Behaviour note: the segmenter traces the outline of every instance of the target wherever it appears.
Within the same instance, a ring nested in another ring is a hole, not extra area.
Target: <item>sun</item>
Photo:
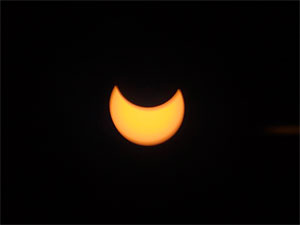
[[[116,128],[122,136],[131,142],[139,145],[150,146],[161,144],[169,139],[177,132],[181,125],[184,117],[185,104],[181,90],[178,89],[174,96],[166,102],[158,106],[152,107],[146,107],[138,106],[128,101],[121,93],[117,86],[114,86],[110,97],[109,108],[112,120]]]

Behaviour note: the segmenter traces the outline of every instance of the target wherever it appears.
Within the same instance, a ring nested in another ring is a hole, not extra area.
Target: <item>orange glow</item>
[[[160,144],[171,138],[178,130],[182,123],[184,115],[184,100],[181,91],[178,89],[174,96],[169,100],[163,104],[153,107],[146,107],[138,106],[130,102],[122,96],[117,86],[115,86],[112,91],[109,106],[111,118],[115,126],[122,136],[123,136],[128,140],[139,145],[150,146]]]
[[[298,135],[300,134],[300,130],[299,126],[294,125],[291,125],[287,126],[276,126],[268,127],[266,130],[267,132],[271,134],[282,135]]]

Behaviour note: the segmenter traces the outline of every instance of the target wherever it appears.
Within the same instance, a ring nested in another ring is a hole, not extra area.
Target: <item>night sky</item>
[[[2,2],[2,202],[2,223],[165,223],[285,223],[299,223],[299,134],[273,134],[266,131],[270,126],[299,126],[299,2],[253,2],[86,2]],[[146,147],[136,145],[123,138],[114,127],[109,114],[109,98],[114,85],[118,85],[123,95],[137,105],[150,106],[162,104],[173,96],[177,89],[182,90],[186,106],[183,124],[173,137],[161,145]]]

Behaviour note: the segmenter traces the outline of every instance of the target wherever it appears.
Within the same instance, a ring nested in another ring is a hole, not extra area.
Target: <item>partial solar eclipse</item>
[[[122,136],[131,142],[139,145],[150,146],[161,144],[169,139],[177,132],[181,125],[183,120],[185,107],[182,92],[178,89],[174,96],[166,102],[160,105],[152,107],[144,107],[135,105],[126,99],[121,93],[117,86],[114,86],[110,98],[109,107],[112,120],[116,128]]]

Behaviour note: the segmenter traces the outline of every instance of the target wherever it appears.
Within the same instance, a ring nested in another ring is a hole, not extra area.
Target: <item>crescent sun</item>
[[[180,89],[178,89],[171,99],[160,105],[152,107],[144,107],[136,105],[127,100],[121,93],[118,87],[114,86],[110,97],[109,106],[110,114],[114,125],[121,135],[132,143],[145,146],[151,146],[161,144],[169,139],[177,132],[181,125],[184,117],[184,112],[185,108],[183,95]]]

